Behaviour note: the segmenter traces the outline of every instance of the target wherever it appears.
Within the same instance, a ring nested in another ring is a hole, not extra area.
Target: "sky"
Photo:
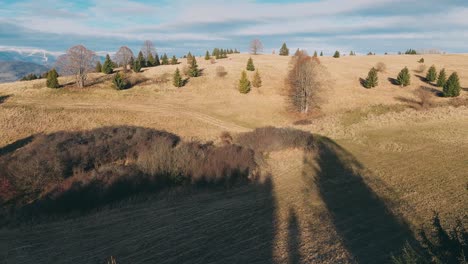
[[[292,51],[299,48],[312,52],[318,50],[330,55],[336,50],[347,53],[352,50],[360,54],[371,52],[382,53],[394,53],[412,48],[419,50],[436,49],[452,53],[468,53],[468,0],[314,0],[310,1],[262,0],[209,1],[205,0],[86,0],[78,1],[56,0],[0,0],[0,51],[11,50],[44,50],[53,54],[63,53],[73,45],[82,44],[100,54],[113,53],[121,46],[128,46],[135,52],[139,51],[144,40],[153,41],[159,53],[181,55],[190,52],[201,55],[214,48],[235,48],[247,53],[250,40],[258,37],[264,44],[264,53],[270,53],[274,50],[278,51],[284,41]]]

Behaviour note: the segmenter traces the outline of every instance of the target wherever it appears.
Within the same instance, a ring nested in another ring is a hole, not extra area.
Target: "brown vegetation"
[[[60,69],[61,75],[74,75],[76,79],[76,84],[78,88],[82,88],[85,86],[85,82],[87,78],[87,74],[94,71],[94,66],[95,68],[97,58],[94,52],[81,45],[76,46],[72,47],[67,51],[67,53],[61,56],[57,60],[57,67]]]
[[[235,137],[234,142],[242,146],[261,152],[268,152],[290,148],[311,149],[313,146],[313,136],[308,132],[290,128],[285,128],[266,127],[262,128],[258,128],[250,132],[241,133]]]
[[[375,68],[377,71],[378,72],[382,73],[386,72],[387,68],[386,64],[382,62],[378,62],[375,67]]]
[[[228,74],[226,70],[223,66],[220,66],[216,67],[216,74],[217,76],[223,78],[221,77],[225,77]]]

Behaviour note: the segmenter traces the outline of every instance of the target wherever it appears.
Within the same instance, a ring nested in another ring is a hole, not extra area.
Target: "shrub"
[[[421,63],[415,71],[418,73],[424,73],[426,70],[426,65],[422,64]]]
[[[382,72],[380,73],[386,72],[387,66],[386,68],[386,64],[382,62],[378,62],[375,67],[374,67],[377,72]]]
[[[458,75],[456,72],[455,72],[450,75],[450,76],[443,87],[443,93],[444,97],[456,97],[460,95],[461,88]]]
[[[255,66],[254,66],[252,58],[250,57],[248,60],[246,69],[249,71],[255,71]]]
[[[334,55],[332,56],[335,58],[340,58],[340,52],[339,51],[335,51]]]
[[[55,68],[51,70],[47,73],[47,75],[46,86],[50,88],[59,88],[60,86],[58,80],[58,74]]]
[[[397,77],[397,81],[396,79],[397,84],[403,87],[410,85],[410,79],[411,77],[409,71],[407,67],[405,67],[405,68],[401,70]]]
[[[436,86],[440,87],[444,87],[444,86],[446,82],[446,74],[445,69],[442,69],[439,74],[437,80]]]
[[[239,80],[239,84],[238,88],[240,93],[246,94],[250,92],[251,86],[251,84],[247,77],[247,73],[244,71],[242,71],[241,75],[241,79]]]
[[[104,62],[101,69],[102,73],[109,74],[111,74],[113,71],[113,63],[110,58],[109,54],[107,54]]]
[[[220,139],[223,144],[228,145],[233,143],[233,138],[229,132],[225,131],[223,131],[220,136]]]
[[[429,69],[426,76],[426,80],[429,82],[432,82],[436,80],[437,78],[437,73],[436,69],[434,65],[432,65]]]
[[[176,87],[182,87],[184,84],[184,82],[181,76],[179,69],[177,68],[174,74],[173,79],[173,85]]]
[[[370,88],[376,87],[378,84],[378,77],[377,70],[374,68],[372,68],[369,72],[367,77],[364,82],[364,87],[369,89]]]
[[[128,82],[127,82],[122,74],[118,72],[118,73],[115,74],[113,80],[113,85],[115,89],[119,90],[123,90],[128,88]]]
[[[258,88],[262,86],[262,82],[261,77],[259,73],[258,69],[257,69],[254,75],[252,82],[253,87],[254,87]]]
[[[418,98],[420,102],[419,103],[421,109],[427,109],[433,106],[432,95],[432,93],[422,88],[421,88],[417,90],[416,89],[415,94]]]
[[[424,63],[425,62],[424,58],[422,58],[417,62],[420,63]]]
[[[227,72],[223,66],[220,66],[216,67],[216,75],[219,77],[224,77],[228,74]]]

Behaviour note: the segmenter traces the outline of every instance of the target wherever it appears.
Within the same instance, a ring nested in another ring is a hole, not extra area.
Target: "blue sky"
[[[135,52],[139,51],[143,41],[147,39],[154,41],[159,53],[165,52],[180,55],[190,51],[198,55],[215,47],[234,48],[247,52],[249,41],[254,38],[261,39],[265,47],[265,53],[270,53],[274,49],[278,50],[284,41],[292,49],[301,48],[311,51],[318,50],[330,54],[336,50],[348,53],[351,49],[361,54],[371,51],[379,53],[394,53],[408,49],[437,49],[449,52],[468,52],[468,0],[318,0],[314,1],[254,0],[219,1],[161,0],[156,1],[142,0],[93,0],[77,1],[55,0],[0,0],[0,50],[45,50],[57,55],[75,44],[82,44],[100,54],[115,52],[121,45],[127,45]]]

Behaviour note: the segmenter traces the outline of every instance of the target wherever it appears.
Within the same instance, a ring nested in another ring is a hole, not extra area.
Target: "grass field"
[[[271,175],[263,182],[229,189],[167,191],[142,200],[128,200],[79,217],[72,217],[0,229],[0,259],[7,263],[101,263],[110,255],[116,256],[118,263],[379,263],[388,260],[389,254],[400,250],[406,241],[415,241],[418,228],[432,218],[434,210],[439,212],[444,222],[453,223],[458,217],[468,221],[468,55],[364,56],[319,59],[327,68],[333,84],[324,94],[320,110],[311,117],[294,116],[285,111],[284,83],[290,58],[271,55],[252,56],[263,80],[263,86],[244,96],[235,89],[249,55],[237,54],[213,64],[198,57],[203,76],[191,79],[184,88],[174,88],[171,83],[171,75],[177,67],[182,68],[185,63],[146,69],[139,75],[143,82],[128,90],[117,91],[112,88],[110,78],[101,74],[93,74],[89,77],[95,84],[82,90],[68,86],[57,90],[45,88],[45,80],[0,84],[0,155],[15,150],[15,142],[36,134],[83,130],[109,126],[137,126],[172,132],[185,139],[220,142],[219,136],[223,130],[235,134],[263,126],[292,127],[315,134],[316,150],[281,149],[265,153],[265,162],[261,167]],[[416,71],[420,57],[424,57],[426,65],[458,72],[463,89],[457,106],[452,100],[434,95],[440,89],[424,82]],[[379,87],[365,90],[358,79],[365,78],[369,69],[379,62],[385,62],[387,71],[379,74]],[[432,89],[435,107],[425,110],[414,110],[415,91],[422,86]],[[405,65],[412,73],[412,85],[404,88],[391,84],[388,78],[394,78]],[[215,68],[222,65],[229,74],[223,78],[215,76]],[[311,119],[302,125],[294,125],[296,120]],[[60,83],[72,82],[69,77],[60,77]]]

